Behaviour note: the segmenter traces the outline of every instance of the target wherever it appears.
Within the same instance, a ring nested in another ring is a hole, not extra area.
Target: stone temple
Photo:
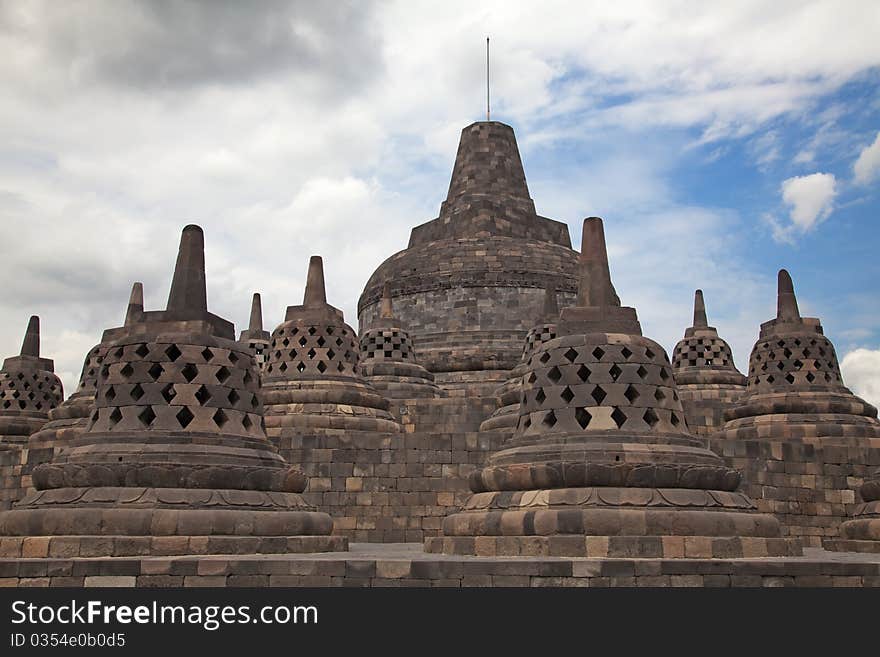
[[[388,281],[397,316],[406,324],[415,342],[419,361],[433,374],[438,384],[458,395],[470,391],[488,394],[507,379],[507,372],[519,363],[523,339],[543,305],[545,288],[559,293],[564,305],[575,299],[577,254],[572,250],[567,225],[538,215],[531,199],[513,130],[501,122],[479,122],[466,127],[462,132],[448,193],[437,218],[412,229],[408,248],[388,258],[369,279],[358,303],[360,326],[367,327],[380,312],[383,285]]]
[[[636,309],[623,305],[610,276],[627,261],[608,262],[605,240],[626,217],[585,219],[580,252],[572,248],[568,225],[537,214],[512,127],[494,120],[464,127],[445,199],[435,218],[414,226],[406,249],[390,256],[367,279],[358,303],[357,331],[326,296],[322,257],[311,257],[302,302],[287,307],[281,324],[267,331],[260,294],[253,294],[249,323],[237,336],[232,324],[208,311],[202,229],[184,227],[167,308],[145,311],[141,284],[134,285],[123,324],[94,337],[76,391],[65,401],[51,361],[39,353],[39,321],[32,317],[20,355],[7,359],[0,373],[0,585],[27,586],[880,586],[880,426],[875,408],[846,389],[833,347],[818,319],[800,316],[790,274],[780,271],[777,316],[758,327],[747,376],[737,370],[730,346],[709,323],[703,293],[696,290],[693,322],[671,351],[643,334]]]

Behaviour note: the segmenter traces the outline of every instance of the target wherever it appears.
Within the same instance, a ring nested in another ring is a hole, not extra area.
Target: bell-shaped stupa
[[[825,336],[819,318],[801,318],[790,274],[784,269],[778,273],[777,317],[762,324],[759,337],[752,350],[749,364],[748,387],[738,404],[728,411],[722,434],[726,438],[746,439],[757,438],[777,440],[827,435],[827,436],[878,437],[880,432],[876,408],[854,395],[843,383],[834,346]]]
[[[434,384],[434,376],[417,362],[412,340],[402,322],[394,316],[389,284],[385,284],[380,313],[373,321],[371,325],[360,337],[360,372],[365,379],[390,400],[444,397],[445,393]]]
[[[832,539],[838,536],[840,525],[856,508],[853,480],[861,482],[880,464],[880,426],[875,407],[856,396],[844,386],[834,346],[824,334],[819,318],[801,317],[790,274],[783,268],[778,275],[777,317],[761,325],[759,337],[751,351],[747,388],[736,404],[725,412],[726,424],[709,438],[711,447],[744,473],[744,490],[752,495],[759,507],[777,515],[786,534],[802,537],[807,544],[818,546],[823,538]]]
[[[86,356],[76,390],[62,404],[48,412],[49,421],[37,432],[31,435],[27,444],[28,448],[26,466],[23,472],[25,476],[22,486],[26,489],[31,487],[29,476],[34,467],[52,461],[56,454],[72,440],[84,432],[95,403],[99,373],[109,345],[124,334],[128,326],[139,320],[143,313],[143,284],[135,281],[132,288],[124,322],[122,327],[107,329],[103,332],[101,342],[90,349]]]
[[[545,302],[536,325],[527,333],[520,362],[511,372],[510,378],[493,393],[498,400],[498,408],[480,426],[480,431],[513,432],[518,424],[520,403],[522,392],[522,380],[527,368],[530,355],[546,342],[556,337],[557,326],[559,311],[556,291],[548,288],[545,292]]]
[[[270,344],[271,337],[269,333],[263,329],[263,324],[261,298],[259,293],[253,293],[248,329],[241,332],[239,341],[251,351],[260,370],[262,372],[265,367]]]
[[[285,443],[285,439],[298,433],[331,430],[345,430],[399,432],[402,428],[389,412],[389,401],[359,374],[359,347],[357,333],[345,323],[342,311],[327,303],[322,258],[313,255],[310,260],[303,305],[287,307],[285,320],[272,333],[268,360],[264,369],[262,394],[266,409],[266,429],[271,439]]]
[[[300,495],[308,482],[303,474],[287,464],[265,437],[258,375],[252,354],[235,341],[233,324],[207,311],[203,231],[198,226],[184,227],[166,311],[140,312],[109,346],[100,368],[95,405],[86,430],[52,460],[33,469],[35,492],[27,495],[12,510],[0,514],[0,536],[11,537],[45,536],[66,537],[73,555],[108,556],[126,554],[273,553],[343,550],[347,539],[329,536],[333,524],[329,515],[315,511]]]
[[[446,199],[441,205],[438,217],[412,229],[408,247],[385,260],[368,280],[357,306],[362,333],[380,313],[383,285],[389,281],[396,314],[414,339],[418,361],[432,373],[439,387],[459,395],[490,397],[520,361],[523,340],[542,307],[544,289],[558,289],[561,303],[570,304],[575,295],[577,255],[572,249],[567,225],[538,215],[530,194],[514,132],[510,126],[496,121],[476,122],[463,128]]]
[[[428,539],[425,548],[434,552],[482,554],[547,554],[595,557],[713,557],[797,553],[799,544],[779,538],[779,523],[770,515],[758,513],[747,496],[736,491],[741,477],[704,446],[704,441],[689,434],[666,352],[659,344],[642,336],[635,309],[622,306],[611,282],[601,218],[588,218],[584,223],[577,305],[562,310],[557,337],[543,344],[531,354],[524,377],[517,431],[470,479],[473,494],[461,511],[443,520],[444,537]]]
[[[684,338],[677,343],[673,352],[672,365],[674,376],[690,432],[695,435],[708,436],[724,424],[724,413],[746,390],[746,378],[736,368],[730,346],[719,336],[716,328],[708,325],[702,290],[695,290],[693,325],[685,330]]]
[[[25,446],[30,435],[41,428],[48,420],[50,411],[63,402],[63,384],[54,372],[53,360],[40,357],[40,317],[32,316],[29,321],[19,356],[6,358],[0,371],[0,449],[19,449]]]

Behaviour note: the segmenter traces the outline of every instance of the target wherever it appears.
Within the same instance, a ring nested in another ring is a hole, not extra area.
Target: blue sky
[[[803,313],[820,317],[842,356],[847,383],[875,403],[880,401],[880,315],[877,212],[880,175],[880,6],[875,2],[738,2],[715,6],[696,2],[501,2],[263,3],[65,2],[0,2],[0,255],[0,352],[15,354],[30,313],[43,317],[44,353],[55,360],[69,390],[75,381],[84,355],[103,329],[120,323],[132,280],[143,280],[148,308],[164,305],[180,227],[194,221],[206,229],[210,308],[242,326],[253,290],[262,291],[266,327],[279,323],[285,307],[300,300],[309,254],[324,255],[330,299],[354,325],[357,298],[374,267],[406,244],[410,227],[435,217],[446,192],[460,129],[484,116],[484,36],[492,35],[493,117],[515,127],[531,192],[540,213],[568,223],[576,246],[583,216],[604,216],[615,284],[623,302],[638,309],[645,333],[671,349],[690,321],[693,288],[703,287],[711,321],[730,342],[742,370],[760,323],[774,315],[776,270],[784,266],[792,272]]]

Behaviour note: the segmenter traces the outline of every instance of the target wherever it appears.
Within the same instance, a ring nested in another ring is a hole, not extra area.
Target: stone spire
[[[162,554],[193,554],[198,543],[212,553],[308,552],[345,549],[345,539],[330,536],[333,523],[328,515],[314,510],[300,495],[309,480],[285,461],[265,437],[259,377],[251,354],[232,339],[232,325],[206,311],[204,241],[202,229],[188,225],[183,232],[167,310],[144,312],[140,320],[128,325],[110,346],[102,362],[94,408],[85,431],[50,462],[35,467],[32,477],[36,491],[26,496],[13,510],[0,514],[0,536],[68,536],[70,544],[99,544],[111,557],[116,535],[139,544],[139,554],[150,554],[164,536],[179,538],[162,547]]]
[[[383,319],[389,319],[393,318],[393,312],[392,299],[390,289],[390,285],[387,281],[383,287],[383,293],[380,305],[380,312],[379,317]]]
[[[782,322],[797,322],[801,320],[792,280],[790,275],[785,269],[781,269],[778,273],[777,314],[777,321]]]
[[[40,358],[40,321],[38,316],[35,315],[30,317],[29,321],[22,344],[20,355],[29,357]]]
[[[736,369],[729,344],[720,337],[715,327],[709,327],[702,290],[695,291],[693,325],[685,330],[684,338],[677,343],[673,351],[672,367],[690,431],[696,435],[708,435],[724,424],[724,413],[739,397],[745,390],[746,378]]]
[[[266,363],[268,350],[270,346],[270,334],[263,329],[261,297],[259,293],[253,293],[248,329],[241,332],[239,339],[239,343],[248,348],[254,356],[254,357],[262,373]]]
[[[581,254],[579,259],[580,271],[577,306],[586,307],[606,307],[610,306],[619,307],[620,301],[612,284],[605,240],[602,218],[591,217],[584,220],[582,233]]]
[[[167,311],[182,311],[187,312],[198,311],[207,312],[207,297],[205,271],[204,242],[203,230],[197,225],[188,225],[183,230],[167,305]]]
[[[255,292],[253,295],[248,330],[253,333],[262,332],[263,328],[261,298],[260,294]]]
[[[708,328],[708,323],[702,289],[697,289],[695,292],[694,305],[693,328]]]
[[[314,255],[310,258],[304,297],[303,305],[308,308],[321,308],[327,305],[322,256]]]
[[[507,201],[517,205],[523,204],[534,208],[529,192],[521,159],[513,130],[510,126],[493,121],[476,122],[462,130],[461,136],[446,200],[441,209],[441,216],[450,215],[472,204],[476,199],[485,198],[500,202]]]
[[[390,399],[408,399],[441,397],[446,395],[434,384],[434,376],[418,363],[412,341],[407,330],[395,316],[390,291],[390,285],[387,281],[384,286],[379,315],[362,335],[359,342],[360,348],[360,361],[359,370],[363,377],[380,392]]]
[[[763,556],[798,552],[800,546],[781,540],[778,520],[767,514],[757,513],[749,497],[736,492],[741,477],[688,431],[669,359],[660,344],[642,336],[634,308],[621,307],[611,284],[601,219],[585,220],[578,306],[563,309],[556,337],[545,342],[529,355],[523,376],[517,427],[511,438],[470,476],[471,497],[460,511],[443,520],[443,537],[427,539],[428,551],[472,554],[488,547],[496,555],[534,553],[586,557],[711,557],[717,550],[730,548],[739,557],[755,550]]]
[[[127,309],[125,318],[124,325],[128,326],[133,324],[141,319],[143,315],[144,309],[143,282],[135,282],[133,284]]]
[[[207,308],[207,295],[204,244],[204,235],[200,226],[187,224],[182,231],[177,257],[167,304],[165,311],[152,311],[142,312],[138,321],[137,312],[133,316],[133,326],[142,324],[155,325],[157,330],[169,331],[173,329],[169,323],[177,323],[176,330],[187,333],[200,332],[228,340],[235,340],[234,324],[209,312]],[[137,307],[137,285],[131,293]]]
[[[587,333],[595,331],[615,332],[642,335],[635,308],[622,307],[611,280],[602,219],[597,217],[585,218],[583,225],[581,253],[579,259],[579,276],[578,295],[576,305],[563,309],[560,322],[567,327],[561,330],[567,333]]]

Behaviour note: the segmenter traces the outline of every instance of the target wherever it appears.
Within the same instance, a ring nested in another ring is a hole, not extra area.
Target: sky
[[[880,263],[876,257],[880,230],[880,4],[875,1],[601,2],[312,2],[0,0],[0,281],[0,356],[17,355],[29,315],[41,316],[43,355],[53,359],[68,392],[74,391],[84,356],[105,328],[121,325],[132,281],[144,281],[146,309],[164,308],[181,228],[195,222],[205,229],[209,308],[244,329],[253,291],[261,291],[267,330],[281,322],[286,306],[301,302],[309,255],[324,255],[328,297],[355,327],[357,299],[375,266],[407,244],[410,228],[436,216],[447,189],[460,131],[485,113],[485,37],[491,36],[492,118],[513,125],[538,213],[567,223],[577,246],[584,216],[603,216],[614,282],[623,304],[637,307],[644,333],[671,350],[692,320],[693,289],[704,289],[709,319],[733,348],[736,362],[744,372],[760,323],[774,317],[776,271],[785,266],[792,275],[803,315],[819,317],[838,351],[846,384],[873,403],[880,403]]]

